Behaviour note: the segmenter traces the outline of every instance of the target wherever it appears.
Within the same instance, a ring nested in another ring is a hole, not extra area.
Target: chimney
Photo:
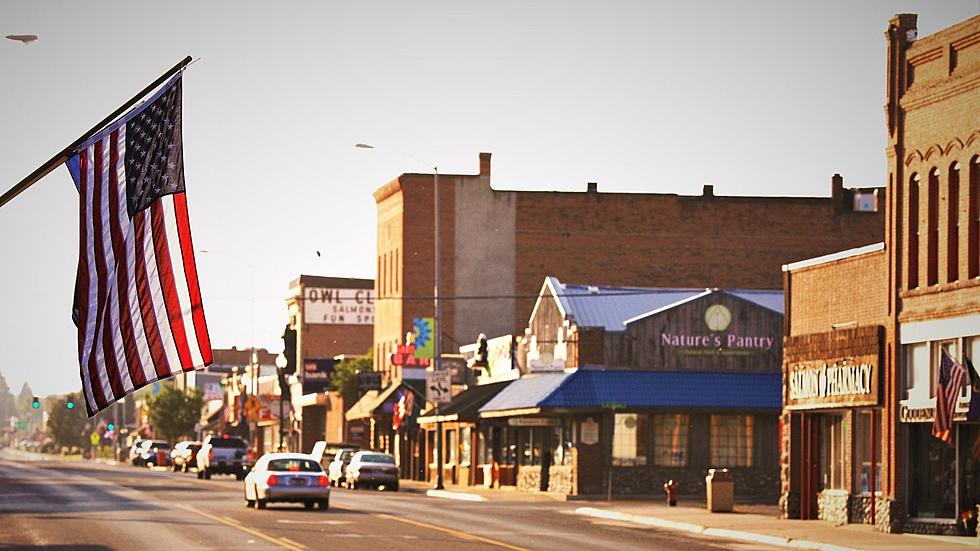
[[[598,191],[598,184],[595,182],[590,182],[588,183],[587,184],[587,193],[597,193]]]
[[[841,175],[835,173],[832,177],[832,202],[834,205],[835,209],[844,209],[844,196],[843,179]]]
[[[479,175],[484,176],[490,176],[491,158],[491,153],[487,152],[480,152],[479,155]]]
[[[703,189],[702,196],[705,197],[712,197],[714,196],[713,185],[711,184],[705,184],[703,185]]]

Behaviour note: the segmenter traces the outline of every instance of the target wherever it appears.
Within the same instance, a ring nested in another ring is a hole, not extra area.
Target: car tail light
[[[267,485],[272,486],[276,486],[278,482],[278,478],[274,475],[270,475],[267,480]]]
[[[254,451],[253,450],[249,450],[247,454],[247,460],[250,461],[254,461],[255,455]]]
[[[323,475],[322,474],[319,478],[319,486],[321,487],[325,487],[329,486],[329,481],[327,477]]]
[[[208,454],[208,458],[209,460],[213,460],[214,458],[214,454],[213,450],[209,450]]]

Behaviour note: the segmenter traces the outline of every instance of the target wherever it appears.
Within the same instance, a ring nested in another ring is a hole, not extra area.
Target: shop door
[[[804,413],[799,416],[801,440],[800,445],[800,518],[805,520],[818,519],[817,496],[820,490],[819,483],[820,461],[820,414]]]

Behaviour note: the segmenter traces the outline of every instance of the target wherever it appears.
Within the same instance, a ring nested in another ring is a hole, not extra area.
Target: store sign
[[[869,405],[877,405],[879,400],[879,368],[877,355],[863,357],[840,359],[829,361],[808,361],[788,364],[784,376],[786,409],[807,409],[839,405],[847,407]]]
[[[586,445],[596,445],[599,441],[599,423],[590,417],[580,424],[580,441]]]
[[[406,367],[426,367],[430,364],[431,360],[423,358],[417,358],[415,355],[415,348],[414,344],[398,345],[396,352],[392,353],[389,358],[391,365]]]
[[[508,418],[508,425],[514,427],[555,427],[560,425],[559,420],[554,418],[539,418],[517,417]]]
[[[774,335],[743,334],[731,330],[733,317],[729,308],[722,304],[714,304],[707,307],[703,317],[704,325],[702,330],[677,331],[665,330],[660,335],[660,345],[678,355],[709,356],[736,356],[760,354],[772,350],[774,344],[778,344]]]
[[[304,322],[311,324],[357,325],[374,325],[374,289],[308,288],[304,288]]]
[[[329,390],[331,385],[331,375],[335,372],[336,360],[330,359],[312,359],[306,358],[303,364],[303,376],[302,381],[304,394],[317,393]]]
[[[364,392],[373,390],[377,391],[381,389],[381,372],[377,371],[360,371],[358,374],[358,387],[360,391]]]

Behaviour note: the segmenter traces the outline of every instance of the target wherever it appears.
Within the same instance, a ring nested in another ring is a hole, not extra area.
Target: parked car
[[[143,466],[149,467],[158,466],[168,466],[170,463],[170,455],[171,447],[169,442],[160,440],[143,440],[138,450],[137,464]]]
[[[131,464],[135,466],[139,465],[138,461],[140,449],[144,440],[138,438],[131,446],[129,451],[128,458]]]
[[[317,504],[322,511],[329,509],[330,487],[329,481],[321,465],[311,455],[295,453],[271,453],[261,457],[245,478],[244,493],[246,507],[255,506],[259,509],[264,509],[269,502],[296,502],[303,503],[306,509],[311,509]]]
[[[195,468],[197,464],[196,454],[203,444],[199,441],[183,441],[176,444],[171,454],[172,467],[174,472],[182,471],[186,472],[191,468]]]
[[[355,490],[366,486],[383,487],[387,490],[398,491],[399,483],[398,470],[392,455],[386,453],[371,451],[357,451],[353,456],[345,471],[346,487]]]
[[[335,486],[339,486],[345,483],[345,479],[346,470],[353,456],[358,450],[355,448],[345,448],[338,451],[331,462],[327,466],[327,473],[331,484]]]
[[[234,474],[238,480],[242,480],[251,467],[254,457],[247,444],[241,437],[225,435],[208,435],[204,440],[196,455],[198,472],[198,478],[209,479],[212,474]]]

